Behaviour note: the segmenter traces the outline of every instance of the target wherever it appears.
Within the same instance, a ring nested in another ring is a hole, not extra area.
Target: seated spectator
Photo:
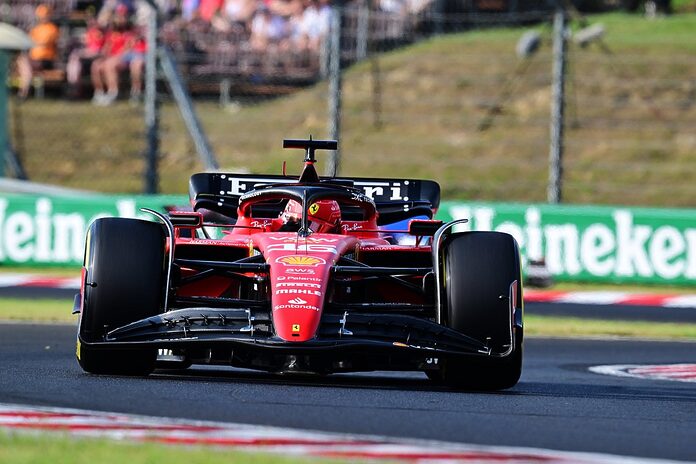
[[[321,48],[323,42],[328,35],[330,26],[330,7],[327,0],[305,0],[305,9],[299,21],[296,26],[293,36],[293,40],[295,47],[298,51],[308,51],[311,53],[318,54]]]
[[[183,20],[187,22],[192,20],[198,16],[199,0],[181,0],[181,13]]]
[[[251,48],[255,51],[260,52],[272,51],[271,48],[272,44],[274,49],[282,45],[288,34],[288,28],[287,21],[281,16],[273,14],[269,8],[264,5],[258,9],[252,21],[250,41]]]
[[[281,16],[285,18],[289,18],[295,16],[301,16],[304,8],[302,0],[269,0],[268,6],[272,13],[276,15]]]
[[[110,105],[118,98],[119,88],[119,72],[126,67],[130,69],[131,81],[131,99],[136,100],[140,98],[142,86],[142,77],[144,68],[146,44],[143,38],[130,22],[129,13],[127,5],[119,5],[115,10],[112,27],[106,33],[103,47],[101,52],[101,56],[92,63],[91,70],[92,83],[94,87],[93,103],[97,105]]]
[[[38,23],[30,30],[29,34],[35,45],[29,52],[29,54],[23,53],[18,56],[17,61],[17,67],[20,83],[18,94],[19,98],[27,98],[34,73],[38,71],[53,69],[58,56],[57,49],[57,45],[60,33],[58,27],[50,20],[51,10],[46,4],[40,4],[35,11],[35,16]]]
[[[219,12],[223,5],[223,0],[199,0],[198,15],[201,19],[209,23],[213,20],[213,19]]]
[[[87,19],[87,28],[83,37],[81,38],[82,42],[82,47],[74,50],[70,53],[66,69],[67,79],[71,91],[77,94],[79,90],[84,65],[90,66],[93,61],[101,56],[101,52],[105,39],[104,31],[95,18],[92,17]]]
[[[251,22],[257,7],[257,0],[226,0],[218,15],[213,18],[212,25],[216,30],[227,33],[232,32],[246,32],[250,30]]]

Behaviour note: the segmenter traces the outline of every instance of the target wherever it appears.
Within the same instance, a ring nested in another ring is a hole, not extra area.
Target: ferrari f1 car
[[[521,374],[523,339],[523,307],[520,256],[514,237],[504,233],[467,231],[463,219],[444,224],[432,218],[439,205],[440,188],[435,181],[362,178],[320,178],[315,168],[315,150],[337,149],[337,141],[284,140],[284,147],[305,150],[304,167],[299,178],[282,175],[264,176],[211,173],[194,174],[190,181],[191,211],[163,213],[148,210],[158,221],[122,218],[102,218],[92,222],[87,235],[81,291],[76,297],[75,311],[80,313],[76,356],[83,370],[96,374],[147,375],[157,368],[187,368],[193,364],[221,364],[281,373],[325,374],[369,370],[412,370],[425,372],[429,378],[457,388],[495,390],[515,386]]]

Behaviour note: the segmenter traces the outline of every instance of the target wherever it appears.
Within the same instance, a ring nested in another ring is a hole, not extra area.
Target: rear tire
[[[160,224],[135,219],[117,218],[101,218],[94,221],[88,230],[85,255],[86,283],[83,292],[82,312],[80,318],[77,355],[80,366],[87,372],[98,374],[147,375],[155,368],[156,349],[104,349],[86,344],[102,342],[109,331],[125,325],[160,313],[163,299],[165,234]]]
[[[444,245],[444,301],[446,309],[446,326],[487,344],[495,354],[509,350],[510,336],[509,296],[511,282],[518,281],[516,319],[513,323],[515,334],[515,346],[508,356],[500,358],[488,357],[442,358],[439,376],[445,384],[459,388],[478,390],[498,390],[513,387],[520,379],[522,362],[522,286],[519,251],[515,240],[511,235],[497,232],[476,232],[454,234]]]

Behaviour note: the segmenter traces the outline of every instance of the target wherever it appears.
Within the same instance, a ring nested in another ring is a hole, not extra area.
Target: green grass
[[[4,464],[107,464],[152,464],[156,463],[177,464],[241,463],[248,464],[338,463],[342,461],[326,459],[314,459],[306,457],[291,458],[275,454],[251,453],[219,448],[187,446],[166,446],[158,444],[119,442],[97,439],[84,438],[76,439],[58,434],[9,434],[0,430],[0,461]]]
[[[674,339],[696,340],[696,324],[682,324],[628,321],[613,321],[576,318],[536,316],[525,315],[525,330],[527,334],[535,336],[605,336],[609,337],[616,336],[647,338]],[[76,324],[77,316],[71,314],[72,301],[66,300],[45,300],[41,299],[31,300],[0,298],[0,321],[44,323],[57,323]]]
[[[525,315],[525,335],[535,336],[574,337],[620,337],[677,340],[689,340],[696,341],[696,324],[684,323],[668,323],[658,322],[609,320],[578,318],[542,316]]]
[[[364,62],[351,67],[344,74],[341,173],[347,175],[432,178],[441,183],[445,199],[546,201],[550,62],[550,28],[541,24],[545,44],[513,85],[513,92],[489,130],[481,131],[477,128],[505,84],[521,65],[513,50],[523,29],[502,28],[468,32],[431,39],[379,56],[382,80],[382,127],[373,125],[370,63]],[[696,73],[696,14],[680,14],[654,20],[618,13],[589,17],[590,22],[605,24],[608,55],[595,44],[585,49],[570,46],[564,194],[564,202],[664,206],[695,206],[696,148],[696,96],[692,78]],[[142,112],[124,103],[98,109],[85,102],[30,100],[15,108],[21,122],[23,162],[33,180],[109,192],[137,192],[142,190],[145,143]],[[279,174],[283,160],[289,160],[288,173],[295,173],[300,166],[298,155],[280,149],[282,137],[327,136],[327,85],[322,83],[289,96],[249,106],[222,108],[213,102],[198,101],[197,111],[223,169]],[[189,174],[202,168],[175,108],[167,102],[162,108],[161,187],[165,193],[185,193]]]
[[[0,320],[23,322],[54,323],[77,323],[77,315],[71,315],[73,302],[72,300],[52,299],[32,299],[0,298]]]

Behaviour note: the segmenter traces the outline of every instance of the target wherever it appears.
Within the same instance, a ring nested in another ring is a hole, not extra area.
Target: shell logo
[[[321,264],[325,264],[326,262],[324,259],[316,257],[311,256],[297,255],[291,255],[289,256],[284,256],[277,259],[276,262],[289,266],[317,266]]]

